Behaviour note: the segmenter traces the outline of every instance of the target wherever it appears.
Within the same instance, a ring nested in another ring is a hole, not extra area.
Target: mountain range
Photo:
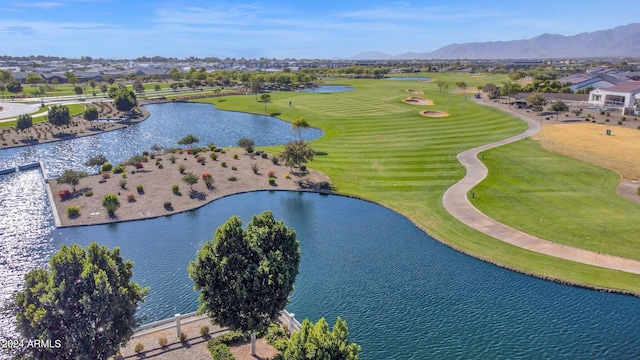
[[[619,57],[640,57],[640,22],[610,29],[583,33],[571,36],[566,36],[555,34],[544,34],[525,40],[485,42],[478,42],[448,45],[431,52],[411,52],[398,55],[391,55],[376,51],[363,53],[351,57],[352,60],[413,59],[535,59],[568,58]]]

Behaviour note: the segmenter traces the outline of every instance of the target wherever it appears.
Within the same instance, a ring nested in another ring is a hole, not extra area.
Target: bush
[[[237,160],[239,157],[237,154],[234,154],[233,157],[233,159]]]
[[[172,190],[173,194],[176,194],[176,196],[179,192],[179,185],[177,184],[173,184],[172,186]]]
[[[218,156],[217,153],[213,152],[211,152],[209,156],[210,156],[210,158],[214,161],[216,161]]]
[[[120,180],[119,185],[122,188],[120,189],[125,189],[127,184],[126,180],[124,178]]]
[[[107,172],[112,170],[113,168],[113,167],[112,163],[109,162],[105,162],[101,167],[101,172]]]
[[[227,167],[227,163],[226,162],[222,162],[221,165],[222,167],[226,168]]]
[[[135,202],[136,199],[134,194],[132,193],[128,193],[127,196],[127,201],[130,202]]]
[[[285,173],[285,177],[286,179],[290,179],[291,177],[292,176],[288,173]]]
[[[206,337],[210,334],[209,333],[210,330],[208,326],[203,326],[201,327],[200,328],[200,334],[202,337]]]
[[[267,159],[268,157],[269,156],[265,153],[261,154],[261,156],[263,159]]]
[[[80,207],[75,205],[72,205],[68,207],[67,206],[66,213],[69,218],[71,218],[79,216],[80,212]]]
[[[169,159],[171,163],[175,163],[176,159],[176,157],[172,154],[169,158]]]
[[[85,197],[89,197],[93,196],[94,193],[91,191],[87,191],[83,194]]]
[[[157,166],[161,164],[160,159],[156,159],[155,164]]]
[[[252,167],[252,171],[255,173],[253,174],[258,174],[259,170],[259,168],[257,164],[253,164]]]
[[[276,179],[272,177],[269,177],[268,181],[271,186],[272,184],[272,186],[276,185]]]
[[[180,174],[184,174],[184,172],[186,169],[187,168],[183,165],[181,165],[180,164],[179,169]]]
[[[163,205],[166,210],[171,210],[172,208],[172,203],[169,201],[164,201],[164,204]]]
[[[186,342],[187,338],[187,337],[186,333],[182,332],[181,332],[178,337],[179,341],[182,342]]]
[[[144,167],[142,163],[143,162],[138,162],[135,166],[136,169],[140,169],[144,168]]]
[[[72,194],[71,193],[69,190],[62,190],[58,192],[58,196],[59,196],[61,200],[65,200],[71,197]]]
[[[164,337],[162,337],[158,339],[158,343],[161,348],[165,348],[168,344],[168,342],[166,338]]]
[[[232,166],[231,169],[233,170],[237,170],[237,167],[236,166]]]
[[[268,328],[265,337],[267,343],[273,346],[278,350],[282,352],[285,350],[288,345],[288,336],[286,331],[279,326],[275,324],[271,324]]]
[[[231,181],[237,181],[237,177],[233,176],[230,177],[226,180]]]
[[[219,344],[209,348],[209,350],[213,360],[231,360],[235,359],[229,348],[226,344]]]
[[[141,353],[144,349],[144,345],[141,343],[139,342],[135,345],[134,350],[136,354],[137,354]]]
[[[136,188],[137,192],[140,194],[144,193],[143,185],[137,185]]]
[[[275,172],[273,170],[269,170],[268,173],[268,175],[267,176],[271,178],[275,178],[276,176],[275,177]]]
[[[109,215],[113,215],[115,212],[120,203],[118,198],[116,194],[105,194],[102,200],[102,204],[106,209]]]
[[[305,165],[301,165],[300,168],[300,170],[304,172],[305,171],[307,170],[307,166]]]
[[[196,159],[198,163],[205,164],[206,160],[205,156],[199,155]]]
[[[109,172],[102,172],[101,175],[102,178],[105,179],[109,179],[111,176]]]
[[[278,157],[277,158],[274,154],[271,158],[271,160],[274,165],[278,165],[279,160]]]
[[[212,174],[206,172],[201,175],[202,180],[209,189],[213,187],[214,180]]]
[[[113,168],[113,173],[116,174],[122,173],[125,172],[125,166],[121,165],[118,165]]]
[[[124,171],[121,173],[121,177],[124,179],[127,178],[127,174],[126,171]]]

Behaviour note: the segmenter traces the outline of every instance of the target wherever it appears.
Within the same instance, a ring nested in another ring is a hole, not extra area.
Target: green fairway
[[[86,110],[86,106],[82,104],[71,104],[67,105],[69,109],[70,117],[74,117],[75,116],[80,115]],[[33,124],[49,121],[46,116],[36,116],[36,115],[44,113],[48,111],[48,106],[44,107],[46,108],[41,108],[37,111],[29,115],[33,116]],[[0,128],[15,127],[17,122],[14,120],[12,121],[0,122]]]
[[[484,152],[483,161],[489,169],[489,176],[474,189],[476,199],[470,199],[478,209],[499,221],[530,234],[556,242],[599,252],[640,259],[640,221],[640,206],[614,194],[620,179],[619,175],[611,171],[551,153],[543,149],[537,141],[525,140]]]
[[[329,94],[279,92],[271,94],[272,102],[267,104],[267,112],[287,121],[305,116],[310,125],[325,130],[325,136],[310,143],[314,150],[328,154],[317,157],[310,165],[331,177],[338,193],[356,196],[378,202],[402,214],[434,237],[460,250],[495,263],[521,271],[597,287],[607,287],[640,293],[640,276],[588,266],[530,252],[501,242],[467,227],[448,214],[442,205],[442,196],[445,190],[464,175],[464,169],[455,158],[459,152],[522,132],[527,126],[521,121],[494,109],[478,105],[460,95],[450,94],[456,89],[455,82],[465,81],[469,89],[490,82],[498,84],[507,79],[506,75],[489,75],[481,77],[452,74],[425,74],[435,78],[433,82],[376,80],[337,80],[332,83],[352,85],[355,91]],[[253,95],[201,100],[215,104],[221,109],[264,114],[264,104],[257,101]],[[434,106],[416,106],[403,103],[402,99],[410,95],[405,89],[423,90],[425,95],[417,95],[434,101]],[[451,116],[443,118],[429,118],[421,116],[417,112],[428,109],[447,112]],[[441,97],[437,84],[442,80],[449,85],[448,93]],[[266,151],[279,152],[283,147],[268,147]]]

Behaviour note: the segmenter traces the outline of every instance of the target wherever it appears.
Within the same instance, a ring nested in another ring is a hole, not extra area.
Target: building
[[[616,109],[621,110],[622,114],[630,114],[638,116],[640,111],[640,81],[629,80],[612,87],[604,89],[602,88],[591,91],[589,95],[589,104],[598,108],[607,109]]]

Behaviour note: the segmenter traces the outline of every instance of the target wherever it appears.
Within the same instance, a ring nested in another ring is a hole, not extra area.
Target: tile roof
[[[630,93],[633,92],[640,91],[640,81],[637,81],[629,80],[627,81],[619,84],[612,87],[606,89],[606,91],[611,92],[626,92]]]

